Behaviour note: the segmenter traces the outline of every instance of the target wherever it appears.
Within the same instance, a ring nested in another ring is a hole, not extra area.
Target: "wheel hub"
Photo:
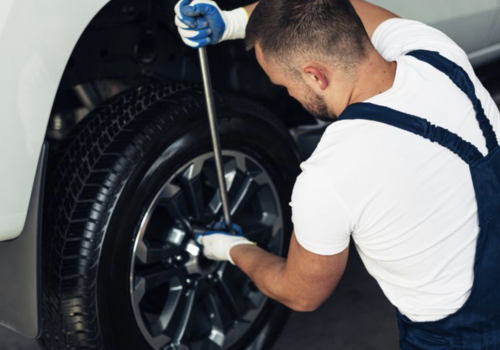
[[[187,261],[184,265],[189,275],[198,275],[202,278],[208,277],[218,270],[221,264],[220,262],[214,261],[209,259],[204,256],[201,249],[199,245],[198,246],[192,238],[188,243],[186,247],[186,251],[189,257]]]

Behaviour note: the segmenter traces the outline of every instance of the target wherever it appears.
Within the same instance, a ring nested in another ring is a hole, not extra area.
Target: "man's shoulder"
[[[367,158],[379,157],[383,157],[384,153],[373,154],[373,148],[380,148],[380,138],[392,138],[391,133],[395,131],[386,125],[366,120],[341,120],[333,123],[327,127],[312,155],[305,161],[301,165],[302,168],[309,166],[323,169],[331,174],[335,173],[337,177],[342,176],[343,173],[347,174],[356,169],[368,166]]]
[[[362,119],[347,120],[338,120],[327,127],[313,155],[319,155],[325,151],[331,152],[335,154],[349,152],[349,150],[356,150],[366,146],[375,139],[377,139],[383,134],[387,132],[384,124]]]

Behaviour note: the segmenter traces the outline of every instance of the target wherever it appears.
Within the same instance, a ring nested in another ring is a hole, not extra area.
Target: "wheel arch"
[[[40,251],[39,247],[41,208],[47,151],[45,138],[46,128],[59,83],[69,57],[79,38],[93,18],[110,0],[88,0],[84,2],[70,2],[63,0],[54,0],[49,3],[42,3],[35,0],[7,0],[0,3],[0,46],[2,50],[0,57],[0,68],[2,100],[0,107],[0,139],[2,143],[0,150],[0,162],[2,169],[0,176],[0,247],[5,267],[0,270],[0,278],[7,287],[2,293],[0,324],[30,338],[37,338],[40,328],[39,312],[40,264]]]

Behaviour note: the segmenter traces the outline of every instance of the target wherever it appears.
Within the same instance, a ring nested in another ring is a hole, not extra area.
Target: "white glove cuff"
[[[239,245],[251,245],[256,246],[256,243],[252,242],[248,240],[242,240],[240,241],[234,242],[227,251],[227,257],[229,262],[233,265],[235,265],[235,264],[231,257],[230,253],[232,248]]]
[[[221,14],[224,20],[226,28],[220,41],[239,39],[245,39],[245,32],[246,28],[249,18],[247,11],[242,7],[241,7],[231,11],[221,11]]]

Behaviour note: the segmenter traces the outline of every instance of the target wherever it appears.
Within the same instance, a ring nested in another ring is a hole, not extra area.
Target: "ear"
[[[321,67],[314,65],[308,65],[303,69],[303,73],[306,84],[310,85],[313,89],[326,90],[329,85],[328,77],[325,72]]]

